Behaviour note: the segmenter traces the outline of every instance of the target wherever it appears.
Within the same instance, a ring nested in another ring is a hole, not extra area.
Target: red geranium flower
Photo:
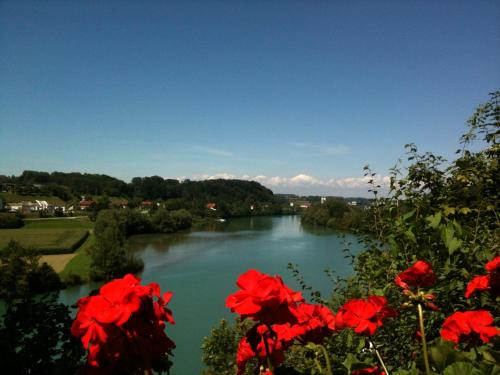
[[[447,318],[442,325],[441,336],[444,340],[451,341],[457,343],[474,339],[478,337],[485,343],[489,342],[491,338],[500,334],[500,330],[493,326],[494,319],[488,311],[482,310],[474,311],[456,312]]]
[[[114,280],[101,287],[99,294],[94,296],[84,297],[78,301],[79,310],[71,328],[71,332],[75,337],[80,337],[84,348],[88,350],[88,365],[92,367],[98,367],[104,370],[117,373],[132,373],[138,369],[150,370],[154,361],[163,357],[166,353],[170,354],[175,344],[164,332],[165,322],[174,323],[171,311],[165,307],[173,293],[165,293],[161,299],[159,284],[153,283],[146,286],[140,285],[140,279],[130,274],[123,278]]]
[[[336,330],[335,321],[335,316],[328,307],[318,304],[313,304],[301,303],[294,311],[294,315],[296,316],[298,323],[291,328],[296,339],[302,342],[313,342],[318,344],[322,342],[325,337],[331,335]]]
[[[336,326],[339,328],[352,328],[357,334],[373,335],[378,327],[383,326],[382,322],[384,318],[397,316],[397,312],[394,310],[386,306],[387,302],[386,298],[382,296],[370,296],[367,300],[357,299],[353,299],[349,301],[340,308],[336,318]]]
[[[465,296],[466,298],[470,298],[473,294],[479,291],[484,291],[489,289],[490,287],[490,277],[489,275],[486,275],[482,276],[475,276],[468,284],[466,289]]]
[[[270,331],[266,325],[254,325],[240,341],[237,353],[237,366],[238,370],[237,374],[240,375],[244,373],[246,364],[251,358],[258,357],[260,364],[265,364],[268,353],[273,364],[277,366],[284,361],[284,352],[288,347],[290,343],[279,334],[287,330],[274,331],[276,330]],[[267,351],[266,346],[265,342],[267,342]]]
[[[488,271],[488,275],[480,275],[476,276],[468,283],[465,294],[465,298],[469,298],[475,293],[481,291],[489,290],[493,297],[496,297],[500,295],[500,256],[498,256],[489,262],[485,265],[485,269]]]
[[[245,336],[240,341],[238,347],[236,360],[237,362],[237,374],[240,375],[244,373],[246,364],[249,360],[256,356],[256,354],[253,350]]]
[[[385,375],[385,372],[378,367],[377,366],[373,367],[355,370],[350,373],[353,375]]]
[[[409,289],[410,286],[419,287],[427,287],[432,285],[435,283],[436,277],[429,263],[419,260],[413,266],[402,272],[395,278],[395,283],[399,286],[404,289]]]
[[[500,256],[498,256],[493,259],[493,260],[489,262],[485,265],[485,269],[490,273],[491,273],[499,269],[500,269]]]
[[[240,276],[237,281],[237,286],[241,289],[233,294],[229,295],[226,301],[226,305],[231,311],[239,314],[244,318],[248,318],[268,324],[289,322],[293,315],[289,309],[295,307],[298,302],[302,302],[303,298],[300,292],[294,291],[285,285],[279,276],[273,277],[259,272],[259,271],[251,269]]]

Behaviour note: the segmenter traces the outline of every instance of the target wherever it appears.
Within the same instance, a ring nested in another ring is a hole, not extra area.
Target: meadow
[[[21,244],[22,246],[36,250],[45,255],[50,254],[59,254],[70,253],[77,249],[85,240],[89,234],[88,230],[84,229],[45,228],[21,228],[17,229],[2,229],[0,232],[0,248],[6,247],[9,241],[13,240]]]

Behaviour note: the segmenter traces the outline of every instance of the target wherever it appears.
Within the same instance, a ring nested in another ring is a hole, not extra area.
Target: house
[[[53,212],[57,211],[55,210],[59,210],[63,213],[67,212],[66,211],[66,206],[62,205],[56,205],[52,206],[49,207],[51,207]],[[50,208],[49,211],[51,211]]]
[[[96,201],[83,199],[79,202],[79,206],[80,210],[88,210],[97,203],[94,202]]]
[[[217,205],[215,204],[217,203],[211,202],[210,202],[206,204],[206,208],[212,210],[216,210]]]
[[[326,197],[321,197],[321,204],[327,203],[326,202]]]
[[[141,204],[141,207],[144,208],[150,208],[152,207],[154,202],[150,200],[143,200]]]
[[[115,208],[120,208],[124,209],[128,207],[128,201],[125,199],[115,198],[111,198],[110,201],[110,205]]]
[[[308,201],[295,201],[295,205],[303,209],[308,209],[310,206],[312,204]]]
[[[35,204],[37,212],[39,210],[48,210],[49,205],[48,202],[45,201],[35,200],[36,204]]]
[[[347,203],[349,204],[347,205],[352,206],[357,206],[357,201],[352,201]]]
[[[6,209],[10,212],[21,212],[22,207],[22,203],[20,202],[18,203],[10,203],[6,204]]]
[[[291,200],[290,201],[290,207],[300,208],[305,209],[309,208],[311,205],[310,201],[297,199],[293,199]]]

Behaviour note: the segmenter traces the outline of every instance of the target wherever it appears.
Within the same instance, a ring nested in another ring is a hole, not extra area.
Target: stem
[[[274,375],[274,369],[271,361],[269,348],[268,343],[266,337],[266,333],[261,337],[263,337],[266,354],[266,355],[268,370]]]
[[[314,358],[314,361],[318,369],[320,374],[324,371],[323,370],[319,361],[317,358]]]
[[[427,375],[431,375],[431,373],[428,356],[426,339],[425,334],[424,326],[423,311],[421,303],[417,304],[419,322],[420,324],[420,328],[422,341],[424,360]]]
[[[319,346],[321,348],[323,355],[325,358],[326,367],[327,373],[329,375],[333,375],[330,360],[328,354],[325,347],[322,345],[316,345]]]
[[[481,353],[480,354],[476,346],[473,347],[473,348],[475,352],[477,359],[481,359],[482,361],[483,357]]]
[[[368,340],[372,346],[381,365],[386,375],[390,375],[388,370],[387,369],[383,360],[376,346],[371,339],[368,339]]]

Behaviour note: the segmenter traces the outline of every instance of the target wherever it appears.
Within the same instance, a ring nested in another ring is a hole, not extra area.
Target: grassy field
[[[94,223],[89,220],[87,216],[82,217],[63,219],[51,219],[29,220],[25,220],[25,225],[23,229],[85,229],[89,230],[93,229]]]
[[[93,245],[94,237],[92,233],[87,239],[83,245],[75,252],[75,256],[68,261],[60,274],[62,280],[67,281],[71,278],[76,276],[82,280],[80,281],[88,281],[89,279],[90,264],[91,260],[88,252],[89,248]]]
[[[55,272],[60,273],[64,270],[69,261],[77,255],[76,251],[75,253],[65,254],[49,255],[45,255],[40,258],[40,264],[42,263],[46,263],[50,265],[54,270]]]
[[[11,239],[19,242],[24,246],[39,250],[44,256],[41,257],[41,262],[46,262],[54,268],[56,272],[60,273],[63,280],[68,279],[76,275],[85,282],[89,279],[90,259],[88,252],[89,247],[93,245],[94,237],[92,233],[94,225],[86,216],[77,218],[65,219],[48,219],[26,220],[24,227],[16,229],[0,229],[0,248],[5,247]]]
[[[17,229],[0,229],[0,248],[5,247],[11,239],[20,243],[24,246],[38,250],[43,254],[55,254],[72,253],[83,243],[88,234],[92,229],[94,224],[86,217],[81,218],[67,219],[51,219],[33,220],[25,221],[25,226]]]
[[[62,228],[52,229],[45,228],[41,229],[20,228],[18,229],[0,229],[0,248],[3,248],[12,240],[19,242],[22,246],[38,250],[43,254],[55,254],[70,253],[77,249],[88,235],[88,230],[84,229],[66,229]]]

